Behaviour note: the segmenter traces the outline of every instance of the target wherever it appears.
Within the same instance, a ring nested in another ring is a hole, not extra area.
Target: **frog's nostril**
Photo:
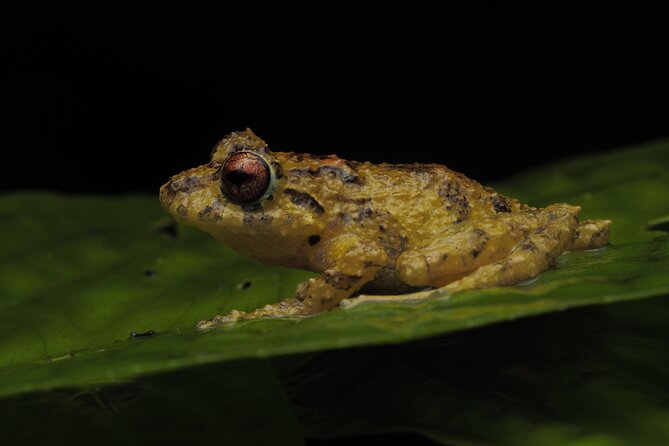
[[[249,174],[240,169],[230,171],[230,172],[226,174],[226,179],[235,185],[240,186],[246,182],[250,178]]]

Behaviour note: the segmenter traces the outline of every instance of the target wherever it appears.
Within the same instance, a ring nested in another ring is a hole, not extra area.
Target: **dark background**
[[[664,29],[652,21],[660,13],[649,11],[481,7],[440,12],[418,8],[370,11],[336,9],[334,4],[322,4],[322,11],[303,10],[272,12],[259,8],[243,11],[185,10],[181,7],[146,10],[61,9],[12,12],[4,15],[2,106],[3,190],[40,189],[90,193],[155,192],[170,174],[207,162],[211,147],[228,132],[249,126],[275,149],[335,154],[358,160],[398,162],[439,162],[484,182],[501,179],[528,168],[583,153],[601,151],[669,135],[666,104],[668,95]]]
[[[224,3],[225,10],[201,10],[164,6],[154,9],[44,9],[4,11],[1,17],[2,47],[0,190],[45,189],[74,193],[155,192],[170,174],[207,162],[211,147],[228,132],[250,126],[276,150],[330,153],[357,160],[443,163],[483,182],[499,180],[532,167],[565,158],[669,136],[667,41],[665,15],[657,11],[603,8],[585,11],[581,5],[558,8],[484,6],[433,11],[411,3],[390,11],[388,5],[369,12],[320,2],[317,9],[266,11],[260,5],[241,12]],[[418,444],[418,439],[408,435],[403,443]],[[398,440],[395,434],[382,441]]]

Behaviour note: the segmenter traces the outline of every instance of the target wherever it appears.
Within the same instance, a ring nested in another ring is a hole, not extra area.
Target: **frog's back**
[[[519,201],[505,196],[439,164],[377,164],[344,160],[333,155],[323,156],[289,153],[278,153],[284,167],[288,187],[306,191],[321,202],[327,213],[351,220],[354,224],[396,229],[410,238],[428,236],[448,226],[472,219],[478,219],[502,213],[515,212],[523,208]]]

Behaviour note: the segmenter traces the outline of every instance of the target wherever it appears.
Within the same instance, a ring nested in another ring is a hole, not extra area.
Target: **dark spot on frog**
[[[154,233],[159,234],[165,234],[174,239],[178,236],[176,223],[174,221],[170,221],[157,226],[153,231]]]
[[[477,258],[480,254],[485,248],[487,244],[491,237],[484,231],[478,228],[473,230],[474,238],[473,243],[476,243],[476,245],[469,253],[472,258]]]
[[[133,338],[139,338],[150,337],[156,335],[156,332],[153,330],[148,330],[148,331],[140,333],[133,331],[131,331],[130,336]]]
[[[318,174],[320,170],[319,168],[314,169],[310,168],[306,167],[308,168],[294,168],[289,170],[289,174],[292,176],[297,177],[309,177],[318,175]]]
[[[320,242],[321,238],[319,235],[313,235],[308,238],[308,244],[311,246],[313,246]]]
[[[152,278],[156,276],[156,271],[149,269],[148,269],[143,272],[144,276],[148,278]]]
[[[250,281],[246,281],[242,283],[240,283],[237,287],[238,289],[243,290],[248,289],[250,286],[251,288],[252,282]]]
[[[494,211],[498,213],[507,213],[511,212],[511,208],[506,199],[506,198],[496,193],[490,197],[491,203]]]
[[[351,218],[350,215],[347,214],[342,212],[338,212],[337,214],[337,218],[343,222],[344,224],[348,224],[351,222]]]
[[[349,275],[336,271],[325,271],[321,277],[324,282],[336,289],[341,290],[347,290],[351,288],[355,282],[361,279],[361,276],[353,275]]]
[[[345,164],[354,172],[357,172],[357,170],[361,163],[357,161],[345,160]]]
[[[171,188],[171,180],[168,184],[160,189],[160,200],[164,206],[169,207],[172,203],[175,197],[177,192]]]
[[[537,251],[539,249],[538,248],[535,243],[531,240],[528,240],[523,243],[520,246],[521,249],[526,251],[533,252]]]
[[[408,243],[408,239],[405,237],[396,233],[394,234],[390,233],[390,234],[387,233],[380,237],[379,238],[379,242],[390,259],[396,259],[400,254],[406,250]]]
[[[257,203],[243,204],[240,206],[244,213],[243,219],[243,223],[250,226],[257,225],[270,224],[273,220],[272,216],[263,212],[263,209],[261,203],[255,202]]]
[[[321,215],[326,211],[323,207],[317,200],[307,193],[295,190],[296,189],[288,188],[283,191],[290,197],[291,202],[296,205],[303,207],[313,212],[317,215]]]
[[[187,214],[187,207],[182,204],[181,204],[177,207],[176,211],[179,215],[184,216]]]
[[[489,237],[487,233],[483,230],[479,228],[475,228],[473,231],[475,237],[481,239],[485,239],[485,241],[489,240]]]
[[[343,169],[339,167],[331,166],[322,166],[319,171],[331,174],[340,179],[343,183],[361,185],[365,183],[359,176],[355,174],[355,170],[352,172],[348,172]]]
[[[187,194],[203,188],[207,185],[209,181],[217,181],[221,170],[217,168],[208,174],[200,172],[184,177],[173,179],[165,189],[167,189],[173,193],[178,192],[186,193]]]
[[[456,183],[445,182],[439,189],[439,194],[448,209],[456,213],[456,223],[459,223],[467,219],[469,214],[469,204],[467,199],[460,190]]]
[[[603,232],[599,231],[592,234],[591,239],[588,245],[589,248],[600,245],[600,239],[604,236]]]
[[[273,217],[265,213],[256,214],[251,212],[244,212],[243,223],[246,225],[264,225],[269,224],[273,221]]]
[[[202,218],[207,216],[212,212],[213,208],[212,206],[208,205],[198,212],[197,216],[202,219]]]
[[[386,230],[385,226],[382,223],[380,226],[379,224],[379,229],[381,232],[385,232]]]
[[[298,177],[313,177],[325,175],[329,175],[334,178],[337,178],[345,184],[355,184],[360,185],[364,183],[360,177],[339,167],[333,166],[322,166],[314,168],[297,168],[291,169],[289,173],[293,176]]]
[[[356,215],[353,219],[355,221],[359,223],[365,219],[372,217],[373,213],[372,209],[368,207],[363,207],[358,210],[358,211]]]

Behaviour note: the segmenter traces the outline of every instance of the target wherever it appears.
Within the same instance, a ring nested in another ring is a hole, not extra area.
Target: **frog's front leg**
[[[307,316],[326,311],[338,305],[340,301],[349,297],[367,283],[374,279],[377,273],[387,261],[387,256],[384,250],[375,244],[367,243],[352,235],[345,235],[332,240],[324,245],[314,256],[316,263],[320,263],[325,269],[319,277],[313,278],[299,285],[295,297],[284,300],[277,303],[267,305],[251,312],[232,311],[230,314],[203,321],[198,324],[198,328],[209,328],[243,319],[252,319]]]

